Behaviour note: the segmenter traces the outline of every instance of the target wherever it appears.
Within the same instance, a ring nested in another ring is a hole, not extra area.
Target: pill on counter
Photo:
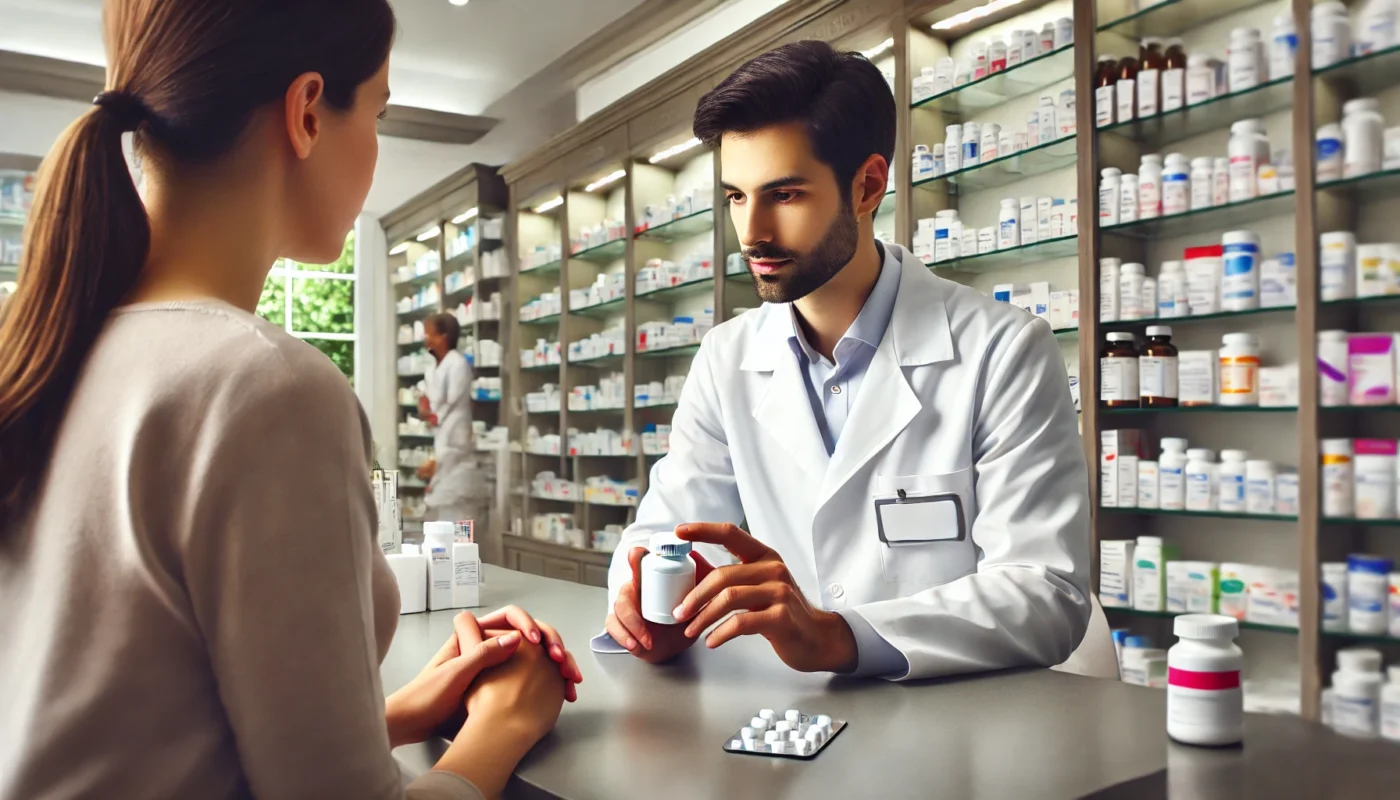
[[[810,755],[813,751],[813,747],[812,743],[805,740],[800,740],[795,743],[795,755],[804,756]]]
[[[776,712],[771,709],[762,709],[757,716],[769,722],[776,721]]]
[[[749,740],[743,743],[745,751],[756,752],[760,751],[765,746],[755,740]]]
[[[756,738],[758,731],[752,727],[744,727],[741,731],[740,735],[743,740],[752,740]]]
[[[736,739],[729,742],[729,749],[741,749],[745,744],[740,740]]]
[[[787,720],[777,721],[773,729],[782,733],[786,733],[793,730],[793,724]]]
[[[788,751],[788,743],[780,740],[771,744],[771,752],[775,754],[786,754]]]
[[[754,728],[757,731],[764,731],[768,729],[769,725],[768,721],[759,717],[751,718],[750,727]]]
[[[782,734],[775,730],[766,731],[764,739],[765,743],[770,745],[774,743],[782,740]]]
[[[786,721],[796,724],[801,722],[802,716],[801,711],[794,709],[788,709],[785,713],[784,717]]]
[[[830,716],[824,715],[818,715],[812,719],[814,724],[824,729],[824,731],[830,731],[832,724],[832,720]]]
[[[788,732],[788,740],[794,742],[800,741],[804,741],[802,734],[795,730]]]
[[[805,737],[807,741],[811,742],[815,745],[819,745],[825,738],[820,728],[814,727],[809,730]]]

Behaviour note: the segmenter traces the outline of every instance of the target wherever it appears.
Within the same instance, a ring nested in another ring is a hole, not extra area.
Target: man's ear
[[[883,156],[874,153],[858,168],[851,187],[852,206],[857,216],[872,215],[879,205],[884,196],[888,184],[889,164]]]
[[[318,142],[321,129],[321,116],[324,112],[324,80],[320,74],[312,72],[301,75],[288,88],[284,100],[287,132],[293,151],[300,160],[308,158]]]

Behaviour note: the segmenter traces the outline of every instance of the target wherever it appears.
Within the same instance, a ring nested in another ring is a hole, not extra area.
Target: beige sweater
[[[399,603],[395,581],[375,542],[375,507],[368,478],[369,425],[347,381],[323,355],[280,329],[231,306],[211,302],[138,306],[115,312],[88,360],[57,440],[41,490],[27,518],[0,531],[0,798],[399,798],[406,793],[388,742],[379,665],[395,632]],[[455,774],[431,772],[407,786],[410,798],[479,798],[476,788]]]

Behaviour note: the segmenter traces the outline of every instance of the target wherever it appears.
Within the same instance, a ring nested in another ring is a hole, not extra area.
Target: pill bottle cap
[[[1111,342],[1123,341],[1130,342],[1134,342],[1136,337],[1130,332],[1113,332],[1108,334],[1107,335],[1107,340]]]
[[[1170,326],[1148,326],[1146,329],[1146,335],[1149,337],[1168,337],[1172,336],[1172,330]]]
[[[1210,614],[1188,614],[1175,617],[1173,626],[1174,634],[1180,638],[1211,640],[1231,640],[1237,637],[1239,629],[1237,620],[1229,616]]]
[[[1138,536],[1136,541],[1138,546],[1154,546],[1158,547],[1162,546],[1163,542],[1162,537],[1152,536]]]
[[[1379,672],[1382,662],[1382,655],[1377,649],[1356,647],[1342,649],[1337,652],[1337,664],[1339,669],[1355,672]]]
[[[664,558],[675,559],[683,558],[691,552],[692,546],[690,542],[679,539],[674,533],[667,532],[653,534],[649,541],[649,552]]]
[[[1187,455],[1188,459],[1193,460],[1205,461],[1209,462],[1214,460],[1214,454],[1212,450],[1207,448],[1195,448],[1187,450]]]
[[[1174,452],[1184,453],[1189,445],[1185,438],[1169,437],[1161,438],[1161,447],[1164,452]]]
[[[1247,453],[1242,450],[1231,449],[1221,450],[1220,456],[1222,461],[1240,462],[1242,463],[1247,460]]]
[[[1349,335],[1347,331],[1341,330],[1326,330],[1318,332],[1318,336],[1320,340],[1331,341],[1347,341]]]
[[[1143,264],[1139,263],[1124,263],[1121,268],[1122,272],[1134,274],[1145,274],[1145,268]]]

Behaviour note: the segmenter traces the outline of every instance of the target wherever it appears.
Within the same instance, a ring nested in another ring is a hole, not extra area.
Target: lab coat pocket
[[[895,477],[877,476],[877,493],[873,499],[884,580],[893,583],[917,583],[927,588],[965,575],[973,562],[970,530],[974,513],[972,488],[973,470],[969,468],[950,473]]]

